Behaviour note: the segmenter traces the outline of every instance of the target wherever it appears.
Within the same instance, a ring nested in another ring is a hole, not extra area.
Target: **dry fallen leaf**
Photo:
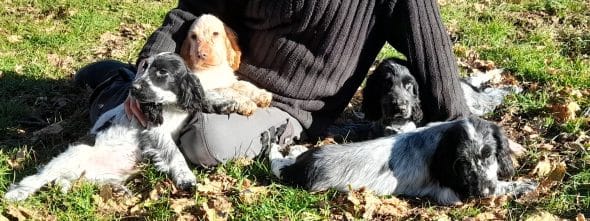
[[[586,221],[586,219],[584,215],[585,214],[579,213],[578,213],[576,217],[576,221]]]
[[[230,191],[236,182],[235,179],[224,174],[214,174],[202,180],[197,185],[197,192],[204,194],[212,194],[210,195],[221,194]]]
[[[315,147],[319,147],[331,144],[337,144],[337,142],[333,139],[335,138],[329,137],[323,139],[318,141],[314,146]]]
[[[531,172],[531,175],[536,175],[540,177],[543,177],[551,172],[553,165],[552,167],[551,160],[546,156],[542,156],[541,158],[535,167]]]
[[[171,203],[170,208],[177,214],[181,214],[183,210],[184,210],[189,207],[191,207],[195,205],[195,201],[193,199],[183,198],[176,199],[172,198],[174,199],[170,199]]]
[[[393,198],[383,199],[382,198],[381,203],[376,212],[377,215],[392,217],[402,217],[409,213],[410,212],[410,208],[408,204],[406,202],[395,197],[391,197]]]
[[[258,201],[259,198],[268,194],[269,191],[267,187],[263,186],[254,186],[245,189],[239,192],[239,197],[240,201],[246,204],[252,204]]]
[[[73,58],[68,56],[64,57],[61,56],[57,54],[51,53],[52,54],[47,54],[47,60],[50,64],[63,70],[69,70],[74,63],[75,62]]]
[[[553,104],[549,106],[550,111],[552,112],[557,121],[562,122],[575,119],[577,115],[576,116],[576,112],[581,110],[580,106],[574,101],[569,101],[571,102],[563,103]]]
[[[230,201],[224,196],[214,196],[216,197],[210,198],[208,202],[202,204],[200,209],[205,213],[205,220],[228,220],[230,217],[230,215],[233,211],[233,207]]]
[[[545,143],[539,146],[541,147],[538,148],[543,149],[548,151],[552,151],[555,147],[553,144]]]
[[[525,219],[525,221],[550,221],[563,220],[558,217],[548,212],[544,211],[540,211],[532,215]]]
[[[15,73],[19,74],[23,74],[24,67],[22,66],[24,65],[17,64],[16,66],[15,64],[14,71]]]
[[[374,218],[383,219],[398,219],[405,216],[410,212],[410,208],[406,202],[394,197],[386,199],[381,199],[376,196],[370,191],[364,188],[361,188],[357,190],[350,189],[346,197],[343,207],[350,216],[360,216],[362,219],[367,220]]]
[[[183,214],[179,216],[176,219],[176,221],[195,221],[200,220],[197,217],[191,214]]]
[[[17,206],[13,205],[9,205],[7,209],[6,214],[20,221],[21,220],[40,220],[41,217],[38,216],[36,212],[32,211],[32,210],[19,205]]]
[[[565,163],[561,162],[560,163],[556,163],[550,173],[542,180],[537,188],[533,191],[524,195],[516,200],[518,203],[536,202],[539,200],[541,196],[549,192],[554,186],[558,185],[562,181],[565,176],[566,172],[566,167]]]
[[[24,148],[20,148],[14,156],[7,160],[7,162],[11,168],[11,169],[16,170],[22,169],[23,165],[22,164],[25,160],[27,155],[30,153],[29,149],[26,147],[22,147]]]
[[[8,42],[11,43],[16,43],[21,41],[22,40],[22,36],[16,35],[11,35],[7,37]]]

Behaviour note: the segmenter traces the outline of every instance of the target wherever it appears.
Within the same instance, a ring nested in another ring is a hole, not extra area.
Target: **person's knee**
[[[219,130],[219,128],[209,124],[203,124],[201,121],[190,125],[190,129],[180,136],[180,144],[187,159],[194,164],[206,167],[218,165],[238,156],[236,145],[233,139],[228,139],[227,134]]]
[[[123,68],[134,69],[131,65],[115,60],[103,60],[88,64],[77,71],[74,77],[74,81],[77,86],[83,87],[87,86],[93,89],[101,83],[116,74],[115,70]]]

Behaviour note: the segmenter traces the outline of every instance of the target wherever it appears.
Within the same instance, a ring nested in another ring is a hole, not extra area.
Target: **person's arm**
[[[391,1],[390,9],[390,13],[385,20],[388,43],[407,57],[411,73],[416,77],[420,87],[420,96],[426,122],[446,120],[470,115],[469,113],[460,84],[457,65],[452,49],[452,44],[443,24],[436,0],[404,0],[402,1]]]

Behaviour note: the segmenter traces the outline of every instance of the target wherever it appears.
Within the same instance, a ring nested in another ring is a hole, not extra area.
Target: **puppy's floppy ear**
[[[181,46],[180,53],[179,53],[181,57],[182,57],[186,64],[190,69],[193,69],[196,64],[195,63],[195,58],[193,53],[191,53],[192,43],[193,45],[194,41],[192,38],[191,40],[191,33],[192,33],[189,29],[189,31]]]
[[[238,44],[238,41],[236,33],[230,28],[226,25],[224,25],[225,30],[227,38],[226,40],[227,56],[228,56],[227,60],[228,62],[231,66],[234,71],[238,69],[240,64],[241,56],[241,51]]]
[[[469,184],[465,183],[466,179],[461,179],[457,178],[462,171],[457,171],[456,165],[458,164],[458,149],[463,141],[469,140],[465,127],[459,124],[456,124],[445,130],[441,135],[441,139],[438,144],[435,152],[431,160],[430,167],[430,175],[436,179],[443,186],[449,187],[462,196],[466,196],[468,193],[468,188]]]
[[[380,66],[367,78],[365,86],[362,91],[363,99],[362,103],[361,108],[365,115],[365,119],[373,121],[378,120],[382,117],[383,114],[381,105],[381,101],[384,95],[384,86],[385,76],[388,74],[386,69]]]
[[[188,67],[185,70],[186,73],[180,74],[179,93],[179,98],[178,105],[188,112],[201,112],[205,103],[205,93],[199,80],[195,75],[189,72]]]
[[[412,118],[411,116],[412,121],[416,123],[418,125],[422,125],[423,115],[422,109],[421,108],[421,104],[419,96],[419,90],[418,85],[412,75],[412,82],[411,80],[412,87],[412,91],[410,91],[414,96],[414,103],[412,106]]]
[[[490,122],[490,126],[492,129],[493,137],[496,142],[496,156],[498,164],[499,164],[498,177],[502,179],[508,178],[514,175],[515,171],[508,140],[504,133],[502,128],[495,124]]]
[[[423,115],[423,113],[421,108],[421,104],[418,99],[417,102],[413,104],[412,109],[412,113],[411,120],[417,124],[418,125],[422,125]]]

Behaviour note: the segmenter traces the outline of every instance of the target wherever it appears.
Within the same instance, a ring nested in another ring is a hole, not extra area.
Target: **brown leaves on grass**
[[[525,221],[555,221],[564,220],[566,219],[561,219],[558,217],[548,212],[544,211],[538,211],[525,219]]]
[[[222,195],[227,192],[231,191],[236,182],[235,179],[223,173],[219,173],[217,174],[213,174],[199,182],[196,189],[199,194],[210,195]]]
[[[566,101],[568,102],[552,104],[548,107],[551,112],[555,118],[558,122],[565,122],[569,120],[572,120],[576,118],[576,112],[580,111],[581,109],[577,102],[573,101]]]
[[[219,196],[209,197],[207,202],[202,203],[199,209],[204,212],[204,218],[208,220],[229,220],[230,216],[233,211],[233,204],[229,201],[227,197]]]
[[[45,220],[46,218],[47,217],[43,217],[37,213],[37,212],[23,206],[19,205],[9,205],[6,209],[6,213],[9,217],[7,218],[10,218],[15,219],[20,221],[23,220]],[[55,220],[55,218],[52,219]]]
[[[545,155],[541,157],[541,158],[535,167],[531,172],[531,175],[536,175],[540,177],[544,177],[545,176],[551,172],[554,166],[552,164],[551,160]]]
[[[128,24],[122,23],[119,28],[118,32],[106,32],[101,35],[99,39],[100,43],[98,47],[93,49],[94,55],[99,58],[122,58],[125,54],[129,52],[131,46],[132,46],[131,42],[139,39],[147,37],[147,32],[153,28],[150,25],[133,23],[135,24]]]
[[[23,163],[26,159],[26,158],[31,152],[31,150],[26,147],[22,147],[24,148],[19,148],[19,149],[12,157],[7,160],[8,165],[14,170],[19,170],[23,168],[22,162]]]
[[[47,61],[53,66],[67,73],[72,73],[73,71],[73,65],[75,62],[73,58],[69,56],[63,56],[53,53],[49,53],[51,54],[47,54]]]
[[[407,216],[411,211],[409,205],[404,201],[394,197],[386,199],[382,199],[376,196],[370,191],[364,188],[361,188],[357,190],[351,190],[345,195],[347,196],[341,195],[335,202],[335,204],[344,209],[344,216],[350,220],[356,217],[367,220],[376,218],[381,219],[398,219]]]
[[[202,180],[197,185],[197,194],[207,197],[207,202],[202,202],[198,209],[203,212],[204,216],[207,220],[226,220],[230,218],[230,215],[233,210],[233,206],[229,199],[228,200],[227,194],[233,190],[237,180],[227,175],[222,172],[219,173],[213,174],[206,178]]]
[[[566,172],[566,166],[564,162],[560,162],[552,165],[552,169],[542,180],[536,190],[529,193],[518,199],[517,198],[517,202],[524,204],[524,203],[537,202],[544,196],[549,193],[552,188],[560,184],[565,176]]]

